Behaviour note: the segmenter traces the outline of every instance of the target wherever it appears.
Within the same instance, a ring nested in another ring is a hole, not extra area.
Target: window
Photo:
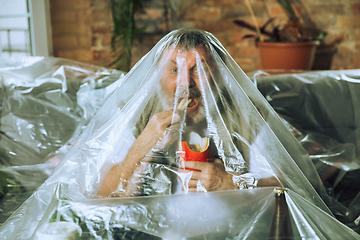
[[[51,56],[52,54],[51,36],[50,31],[49,6],[48,0],[13,0],[9,1],[0,1],[0,56],[6,56]]]

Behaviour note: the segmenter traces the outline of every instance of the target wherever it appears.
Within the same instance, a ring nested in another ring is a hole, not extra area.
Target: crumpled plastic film
[[[38,189],[0,228],[0,236],[4,239],[40,239],[46,237],[54,237],[90,239],[260,239],[285,237],[328,239],[328,229],[336,229],[332,236],[344,236],[348,239],[356,239],[359,235],[333,217],[322,197],[326,191],[308,154],[288,129],[251,81],[212,34],[200,30],[183,28],[169,33],[132,68],[118,87],[87,125],[49,178]],[[318,218],[324,218],[323,224],[318,222]],[[279,220],[286,215],[286,221]]]
[[[289,130],[307,151],[325,187],[330,199],[326,200],[328,205],[337,218],[358,232],[360,231],[359,224],[360,207],[359,197],[360,189],[358,185],[360,166],[360,112],[359,108],[360,102],[359,96],[360,92],[360,69],[351,70],[325,71],[295,73],[291,74],[272,75],[272,73],[263,72],[256,77],[258,88],[274,109],[281,116],[282,120]]]
[[[85,126],[121,81],[116,81],[126,74],[115,70],[110,70],[100,67],[73,61],[57,58],[33,57],[24,57],[22,58],[0,58],[0,65],[0,195],[0,222],[3,223],[49,176]]]

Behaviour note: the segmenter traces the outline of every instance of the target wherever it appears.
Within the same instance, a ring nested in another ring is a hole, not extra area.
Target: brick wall
[[[108,0],[50,0],[50,12],[52,28],[53,50],[54,56],[58,57],[71,59],[83,62],[104,66],[108,66],[111,61],[112,57],[110,46],[112,23],[111,14],[108,7]]]
[[[136,14],[136,26],[141,27],[146,27],[144,32],[140,38],[135,39],[134,43],[132,64],[136,63],[139,59],[151,49],[158,40],[171,30],[184,26],[200,28],[208,31],[214,34],[243,69],[247,72],[262,68],[258,50],[253,41],[241,39],[248,31],[239,27],[233,23],[233,19],[242,19],[251,21],[250,15],[243,0],[144,0],[144,11]],[[111,32],[112,22],[107,0],[50,0],[54,52],[54,56],[67,58],[104,66],[108,66],[112,58],[110,47]],[[360,0],[293,0],[294,5],[298,11],[316,24],[316,26],[328,32],[325,42],[325,47],[318,50],[314,69],[339,69],[360,68]],[[250,0],[256,16],[260,24],[264,23],[269,17],[277,16],[280,21],[286,17],[276,0]]]

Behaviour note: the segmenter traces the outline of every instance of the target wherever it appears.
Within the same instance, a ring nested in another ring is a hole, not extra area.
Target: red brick
[[[76,12],[72,10],[61,10],[59,11],[51,11],[51,20],[53,23],[60,22],[75,22],[76,20]]]
[[[109,63],[112,61],[113,61],[113,54],[110,49],[107,49],[103,51],[102,55],[104,60]]]
[[[255,46],[249,46],[247,47],[241,47],[239,51],[239,54],[241,58],[250,58],[259,56],[260,52],[259,53],[259,48]]]
[[[351,55],[338,52],[333,59],[332,65],[332,69],[343,69],[350,65],[351,65]]]
[[[94,0],[96,1],[92,1],[93,7],[95,9],[110,9],[109,6],[109,0]]]
[[[256,59],[255,58],[255,62],[256,68],[250,71],[254,71],[258,70],[263,69],[262,64],[261,58],[260,57]]]
[[[229,38],[230,33],[227,31],[223,31],[225,32],[218,32],[213,35],[219,40],[219,41],[222,45],[227,46],[225,45],[230,45],[230,41],[229,43],[230,37]]]
[[[92,20],[92,13],[91,9],[82,9],[84,10],[80,10],[76,11],[76,17],[78,22],[81,23],[87,24],[91,24]]]
[[[92,41],[91,37],[87,36],[78,36],[79,47],[82,48],[90,48],[91,46],[91,41],[92,43],[91,39]]]
[[[228,52],[232,57],[232,58],[236,59],[234,58],[239,57],[238,54],[238,48],[236,46],[232,45],[228,46],[225,46],[225,47]]]
[[[336,16],[338,15],[328,14],[317,14],[316,16],[315,14],[313,18],[312,16],[312,20],[315,24],[316,22],[316,26],[321,29],[340,29],[336,27],[336,21],[337,23]]]
[[[243,17],[247,17],[249,16],[249,12],[247,8],[242,5],[238,5],[238,6],[222,8],[222,17],[225,18],[231,18],[242,19]]]
[[[330,44],[334,42],[340,42],[344,40],[345,36],[344,30],[335,29],[331,29],[326,31],[327,33],[327,37],[323,40],[327,42],[326,43]]]
[[[359,42],[355,44],[355,49],[356,51],[360,51],[360,42]]]
[[[105,23],[107,22],[96,22],[94,23],[93,24],[92,29],[92,33],[101,33],[103,34],[108,33],[112,31],[112,26],[108,26],[110,25]]]
[[[237,44],[241,42],[244,43],[244,42],[253,41],[253,39],[252,38],[247,39],[243,39],[244,36],[249,34],[253,34],[253,32],[247,31],[245,32],[237,32],[233,33],[230,37],[230,43]],[[255,32],[254,34],[256,34]]]
[[[346,37],[350,40],[359,41],[360,39],[360,27],[359,29],[353,30],[347,34],[348,36]]]
[[[336,18],[337,22],[337,26],[339,27],[348,28],[348,29],[353,28],[359,28],[360,26],[360,15],[358,16],[337,16]]]
[[[195,27],[208,31],[211,33],[215,34],[219,32],[220,33],[226,31],[235,31],[239,30],[239,27],[232,22],[232,20],[226,19],[228,20],[218,21],[195,21]]]
[[[61,36],[57,37],[53,37],[53,48],[56,49],[73,49],[77,47],[78,47],[78,43],[77,38],[76,36]]]
[[[210,7],[203,6],[195,8],[196,7],[194,7],[185,12],[183,16],[182,15],[182,19],[189,20],[198,20],[203,21],[207,20],[214,21],[219,20],[221,15],[221,9],[218,7]]]
[[[111,45],[111,41],[112,35],[111,33],[105,33],[103,36],[103,42],[104,46],[109,46]]]
[[[96,9],[92,10],[92,21],[106,21],[111,20],[111,14],[109,9],[103,9],[97,10],[99,9]]]
[[[210,1],[216,4],[213,5],[221,5],[222,9],[224,7],[234,7],[236,5],[235,0],[223,0],[219,1]]]
[[[181,20],[177,22],[178,26],[185,27],[196,27],[196,22],[194,21],[185,20]]]
[[[151,20],[164,18],[164,9],[162,8],[147,8],[141,13],[136,13],[135,17],[137,18],[135,19],[140,19],[144,20],[147,19],[151,19]]]
[[[70,59],[78,61],[86,62],[88,63],[92,62],[92,51],[89,49],[77,49],[75,50],[61,50],[57,52],[58,57]]]
[[[353,14],[360,14],[360,4],[359,2],[357,3],[352,3],[350,4],[350,8]]]
[[[268,11],[270,16],[272,17],[277,16],[286,16],[282,8],[279,4],[267,4]]]
[[[343,4],[335,4],[329,5],[331,4],[326,4],[324,5],[320,5],[312,6],[310,9],[311,16],[312,15],[316,15],[320,14],[326,17],[327,14],[334,14],[338,15],[341,14],[341,15],[346,13],[344,7],[346,6]]]
[[[166,32],[170,31],[170,26],[173,24],[172,21],[167,22],[167,21],[164,22],[157,25],[157,29],[161,32]]]
[[[92,39],[92,44],[91,42],[92,49],[100,50],[103,49],[103,39],[101,34],[97,34],[93,36]]]
[[[149,34],[153,34],[157,32],[157,25],[155,22],[151,22],[146,24],[145,22],[143,26],[139,25],[137,26],[141,27],[145,27],[144,32]]]
[[[251,7],[255,15],[255,16],[259,17],[268,16],[267,9],[264,4],[265,3],[253,1],[250,1],[251,5]],[[242,5],[243,9],[247,11],[247,16],[250,16],[250,11],[247,6],[248,5],[244,4]]]
[[[52,30],[53,36],[64,35],[68,34],[83,35],[87,35],[91,33],[91,29],[89,25],[76,23],[56,23],[52,25]]]
[[[92,52],[92,59],[93,61],[97,61],[101,60],[102,56],[102,51],[94,50]]]
[[[238,5],[242,4],[241,5],[245,3],[245,0],[234,0],[234,4]]]
[[[91,7],[92,0],[50,0],[50,7],[52,10],[61,9],[87,9]]]
[[[348,54],[349,54],[353,53],[354,49],[354,44],[351,42],[347,42],[349,41],[341,43],[338,47],[338,52],[343,55]]]
[[[255,63],[253,59],[243,58],[235,58],[235,60],[238,64],[242,70],[246,72],[253,71],[255,70]]]
[[[360,55],[359,53],[357,54],[353,54],[352,57],[352,66],[355,68],[360,68]]]

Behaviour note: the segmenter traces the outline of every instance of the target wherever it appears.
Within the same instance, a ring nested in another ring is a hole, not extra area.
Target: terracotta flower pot
[[[315,54],[317,45],[319,45],[319,41],[313,41],[311,42],[258,42],[258,47],[259,45],[263,69],[284,69],[288,70],[292,69],[303,70],[310,70],[313,64]]]

